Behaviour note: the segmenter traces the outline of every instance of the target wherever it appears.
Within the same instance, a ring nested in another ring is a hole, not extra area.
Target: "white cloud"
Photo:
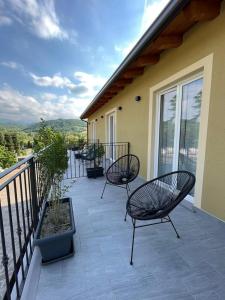
[[[54,0],[8,0],[8,3],[14,15],[13,14],[14,19],[15,19],[23,24],[28,28],[36,35],[41,38],[46,39],[50,39],[54,38],[61,39],[68,39],[69,37],[68,33],[62,28],[55,10],[55,5]]]
[[[39,86],[46,87],[65,88],[67,88],[71,90],[75,88],[77,86],[73,83],[72,83],[70,79],[66,77],[61,76],[61,74],[59,73],[52,76],[53,77],[47,76],[38,76],[32,73],[30,73],[30,75],[32,78],[34,83]]]
[[[91,100],[96,94],[100,89],[106,81],[106,78],[103,77],[98,75],[86,73],[84,72],[75,72],[74,75],[74,81],[76,81],[76,83],[72,82],[69,78],[63,76],[59,73],[52,76],[38,76],[32,73],[30,75],[34,83],[35,84],[42,87],[51,87],[63,89],[67,89],[70,93],[79,97],[86,98]]]
[[[38,121],[41,117],[46,119],[67,118],[74,118],[78,117],[89,103],[90,101],[87,99],[83,99],[75,97],[71,97],[67,95],[63,95],[59,96],[55,94],[48,95],[44,94],[38,99],[29,95],[25,95],[14,89],[8,86],[0,89],[0,118],[12,120],[19,121],[23,119],[27,121]],[[45,101],[41,101],[42,98],[45,98]]]
[[[6,88],[0,89],[0,105],[1,109],[0,114],[0,118],[6,119],[19,120],[23,119],[28,121],[35,120],[45,115],[45,112],[43,108],[40,104],[35,98],[30,96],[26,96],[15,90],[9,87],[4,87]]]
[[[86,89],[86,90],[83,94],[85,95],[82,95],[90,98],[93,98],[96,94],[102,87],[106,81],[106,78],[103,77],[98,75],[86,73],[84,72],[75,72],[74,75],[75,79],[80,82],[79,83],[77,86],[78,87],[85,87]]]
[[[8,17],[3,15],[0,15],[0,26],[6,25],[7,26],[12,24],[12,20]]]
[[[155,20],[161,12],[166,5],[171,1],[169,0],[157,0],[151,1],[149,4],[147,0],[145,0],[145,4],[144,11],[142,18],[142,22],[140,31],[140,35],[144,35],[143,34],[150,26]]]
[[[38,76],[34,74],[30,74],[35,84],[44,88],[53,87],[61,89],[65,88],[70,94],[57,95],[56,93],[46,92],[41,93],[38,97],[24,94],[8,86],[7,85],[0,89],[0,118],[6,119],[17,120],[38,121],[41,117],[45,119],[66,118],[74,118],[79,116],[84,110],[90,102],[106,81],[106,79],[100,76],[83,72],[74,72],[74,81],[77,83],[73,83],[69,78],[61,76],[61,74],[56,74],[51,77],[49,76]],[[10,67],[15,67],[12,63]]]
[[[42,100],[47,101],[51,101],[57,99],[57,95],[52,93],[45,93],[41,95]]]
[[[122,47],[116,45],[115,48],[116,51],[121,53],[122,55],[122,57],[126,57],[130,51],[131,51],[134,46],[136,42],[136,40],[135,40],[133,41],[132,41],[128,44],[126,46]]]
[[[0,63],[0,65],[1,65],[5,67],[12,69],[23,69],[23,66],[20,64],[16,62],[12,61],[4,61]]]
[[[115,45],[114,50],[115,48],[115,51],[119,52],[123,58],[127,56],[129,52],[130,52],[137,42],[145,32],[151,25],[155,20],[163,9],[170,1],[171,0],[156,0],[150,1],[148,4],[148,0],[145,0],[145,5],[139,32],[135,39],[123,45],[117,46],[119,45]]]

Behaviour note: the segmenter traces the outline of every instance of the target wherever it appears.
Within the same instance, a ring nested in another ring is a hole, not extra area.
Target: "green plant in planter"
[[[68,189],[68,186],[62,186],[62,182],[63,176],[67,168],[68,164],[67,150],[64,136],[60,133],[56,131],[52,128],[47,127],[44,120],[42,120],[40,128],[37,134],[34,139],[34,150],[37,156],[40,163],[39,165],[40,177],[41,182],[45,182],[47,187],[45,194],[46,198],[50,191],[50,198],[48,214],[48,219],[52,224],[54,228],[52,230],[57,232],[59,226],[64,226],[65,221],[61,212],[62,208],[62,204],[60,200]]]
[[[95,167],[99,167],[101,163],[101,160],[105,153],[105,150],[103,145],[101,144],[94,144],[95,158]]]

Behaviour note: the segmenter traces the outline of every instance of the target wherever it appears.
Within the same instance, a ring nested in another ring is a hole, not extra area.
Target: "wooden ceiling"
[[[129,64],[111,84],[100,96],[95,99],[82,115],[81,118],[83,119],[87,118],[116,95],[128,85],[132,83],[134,79],[144,73],[145,67],[156,64],[159,61],[161,52],[173,48],[179,47],[183,41],[183,34],[198,22],[211,20],[218,16],[220,12],[220,6],[221,0],[192,0],[167,26],[154,40],[141,51],[136,59]]]

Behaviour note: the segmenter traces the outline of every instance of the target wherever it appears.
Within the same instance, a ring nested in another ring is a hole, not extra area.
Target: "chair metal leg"
[[[136,227],[135,226],[136,220],[132,220],[133,226],[133,232],[132,241],[131,256],[130,261],[130,265],[133,265],[133,251],[134,245],[135,231]]]
[[[103,198],[103,195],[106,187],[107,181],[106,181],[102,192],[101,199]]]
[[[128,184],[126,184],[127,197],[129,198],[129,197]]]
[[[169,215],[168,216],[169,220],[177,236],[177,238],[180,238],[180,236],[177,231]]]
[[[125,217],[124,218],[125,223],[126,221],[127,215],[127,211],[126,209]]]
[[[129,184],[126,184],[127,197],[129,198],[129,193],[130,189]],[[126,223],[127,212],[127,210],[125,214],[124,220]]]

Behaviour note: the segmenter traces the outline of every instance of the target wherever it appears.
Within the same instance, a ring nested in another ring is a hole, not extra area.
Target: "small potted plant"
[[[91,144],[91,148],[90,148],[91,153],[94,163],[94,167],[90,168],[86,168],[87,176],[89,178],[94,178],[99,177],[104,175],[103,172],[104,171],[103,167],[100,166],[102,162],[102,157],[104,156],[105,152],[104,146],[103,145],[98,143],[93,143],[95,144]]]
[[[74,147],[75,151],[74,149],[75,153],[75,158],[77,159],[81,159],[81,153],[86,143],[85,138],[81,135],[79,135],[78,140],[76,143],[76,146]]]
[[[45,201],[41,216],[37,228],[34,241],[34,245],[39,246],[42,257],[42,263],[46,264],[52,262],[72,256],[74,252],[73,234],[75,233],[75,225],[71,198],[65,198],[64,195],[67,190],[68,192],[68,186],[62,185],[62,179],[68,163],[67,152],[64,137],[59,133],[50,128],[46,128],[44,121],[35,140],[35,149],[39,161],[40,169],[40,180],[47,180],[49,183],[45,194],[49,201]]]

